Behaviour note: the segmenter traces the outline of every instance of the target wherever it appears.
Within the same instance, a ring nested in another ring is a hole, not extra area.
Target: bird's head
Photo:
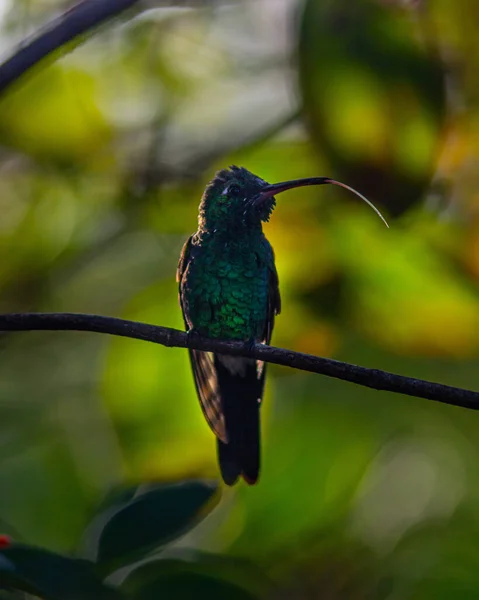
[[[275,195],[293,188],[305,186],[331,184],[338,185],[345,188],[358,196],[370,206],[387,225],[385,220],[373,204],[358,192],[352,188],[335,180],[325,177],[316,177],[293,180],[273,184],[269,184],[243,167],[234,166],[218,171],[206,188],[201,201],[199,215],[199,227],[210,231],[219,230],[225,230],[231,233],[256,226],[260,227],[262,221],[268,221],[276,203]]]
[[[225,229],[232,231],[259,224],[268,220],[275,205],[274,195],[260,207],[255,206],[254,200],[268,184],[263,180],[243,167],[232,166],[229,168],[218,171],[206,188],[201,201],[199,218],[200,225],[210,230],[219,229]]]

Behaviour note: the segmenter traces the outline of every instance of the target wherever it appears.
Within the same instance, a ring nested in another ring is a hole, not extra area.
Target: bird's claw
[[[256,341],[255,338],[252,337],[244,343],[245,349],[249,352],[253,351],[256,345]]]
[[[200,337],[200,333],[195,328],[191,328],[186,332],[187,336],[187,348],[191,348],[191,341],[195,339],[196,338]]]

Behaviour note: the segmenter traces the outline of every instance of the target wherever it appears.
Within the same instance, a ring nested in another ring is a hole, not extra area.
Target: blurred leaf
[[[164,549],[155,562],[144,563],[139,569],[131,572],[126,581],[130,586],[142,585],[142,581],[150,575],[155,577],[155,572],[159,575],[181,572],[194,573],[221,580],[244,589],[256,596],[262,597],[267,596],[271,593],[273,586],[272,580],[252,561],[235,556],[222,555],[199,551],[192,548],[172,546]],[[142,571],[142,566],[149,566],[154,564],[158,566],[154,569]]]
[[[213,505],[205,506],[217,492],[217,486],[197,480],[162,486],[136,497],[113,515],[104,527],[99,540],[97,561],[108,568],[108,563],[126,563],[134,556],[142,555],[178,537],[196,525],[211,509]]]
[[[120,598],[119,594],[104,584],[97,578],[92,569],[93,565],[89,562],[72,559],[40,549],[26,546],[15,545],[0,552],[0,587],[23,590],[49,600],[112,600]]]
[[[51,160],[63,164],[68,164],[75,160],[88,161],[94,155],[98,158],[98,151],[104,148],[110,137],[110,130],[98,106],[95,80],[83,70],[54,64],[37,72],[19,87],[15,88],[0,101],[0,142],[45,160]]]
[[[178,600],[188,600],[192,598],[209,600],[229,598],[227,600],[253,600],[258,597],[249,591],[225,579],[221,571],[221,561],[219,557],[217,567],[217,575],[210,569],[202,568],[201,564],[192,565],[184,561],[168,559],[153,561],[141,566],[130,574],[122,585],[122,590],[137,600],[155,600],[160,597],[171,598]]]
[[[306,114],[315,143],[331,160],[336,176],[359,190],[370,198],[387,206],[391,214],[398,215],[419,200],[428,186],[435,169],[444,125],[445,107],[445,81],[442,67],[435,53],[420,38],[411,8],[401,7],[397,4],[378,0],[308,0],[303,13],[299,45],[299,65],[301,86]]]
[[[127,504],[132,501],[141,488],[136,484],[131,485],[122,485],[116,486],[109,490],[103,499],[96,512],[97,516],[104,512]]]

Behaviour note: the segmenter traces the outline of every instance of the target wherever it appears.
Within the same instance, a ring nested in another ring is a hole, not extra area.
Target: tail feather
[[[217,443],[219,464],[222,476],[226,484],[233,485],[241,474],[248,484],[255,484],[259,476],[260,464],[260,427],[259,400],[261,393],[261,381],[258,377],[256,362],[250,359],[226,357],[215,355],[214,361],[217,375],[219,392],[221,396],[223,413],[228,439],[227,445],[218,439]]]
[[[225,483],[230,486],[235,484],[241,474],[241,464],[238,458],[238,453],[236,448],[234,448],[231,442],[226,444],[217,437],[217,445],[218,459],[221,475]]]
[[[241,453],[242,461],[242,475],[246,482],[251,485],[256,483],[259,477],[260,465],[260,404],[257,397],[252,397],[244,400],[243,409],[243,433]]]

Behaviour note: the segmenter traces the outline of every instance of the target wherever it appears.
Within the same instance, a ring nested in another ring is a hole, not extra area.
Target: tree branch
[[[54,314],[40,313],[0,314],[0,331],[66,330],[86,331],[114,335],[147,341],[170,347],[190,348],[236,356],[249,357],[268,362],[343,380],[371,388],[423,398],[474,410],[479,409],[479,393],[471,391],[358,366],[330,359],[259,344],[251,348],[241,342],[225,341],[205,338],[197,335],[189,336],[184,332],[174,329],[110,317],[94,315],[62,313]]]
[[[53,52],[74,39],[98,26],[136,4],[140,0],[83,0],[62,14],[35,35],[28,41],[23,42],[22,47],[0,66],[0,93],[4,92],[8,87],[39,62]]]

